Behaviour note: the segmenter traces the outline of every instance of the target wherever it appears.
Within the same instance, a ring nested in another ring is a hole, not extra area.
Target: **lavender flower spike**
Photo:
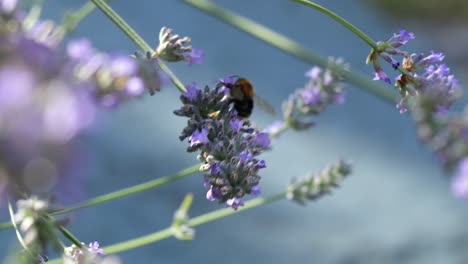
[[[288,187],[288,193],[287,195],[288,199],[292,200],[299,203],[299,204],[304,205],[307,200],[315,200],[330,192],[332,187],[337,187],[340,182],[347,176],[351,173],[351,165],[344,161],[340,160],[340,161],[324,169],[320,172],[316,174],[312,174],[307,176],[303,179],[299,181],[293,180],[291,184]]]
[[[258,174],[259,170],[266,167],[265,161],[256,158],[270,146],[270,140],[267,133],[262,133],[252,126],[248,120],[238,116],[230,100],[226,100],[226,93],[221,80],[212,90],[208,86],[201,90],[194,84],[187,86],[187,93],[181,94],[182,107],[174,112],[176,115],[189,117],[188,126],[184,128],[180,137],[181,141],[189,137],[188,152],[200,151],[198,158],[202,163],[200,170],[204,172],[204,185],[209,189],[206,195],[207,199],[211,201],[217,200],[236,210],[243,205],[242,198],[247,194],[258,195],[260,178]]]
[[[192,40],[188,37],[180,38],[179,35],[173,35],[173,30],[169,28],[163,27],[160,32],[159,37],[159,44],[157,47],[153,56],[169,62],[188,61],[188,65],[190,66],[193,64],[201,64],[203,60],[204,52],[200,49],[193,49],[192,46],[188,45]]]

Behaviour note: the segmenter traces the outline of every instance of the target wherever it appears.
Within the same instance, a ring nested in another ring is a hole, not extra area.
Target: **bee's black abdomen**
[[[238,116],[241,117],[246,118],[250,116],[252,112],[254,105],[253,99],[251,98],[245,98],[242,100],[233,99],[232,101],[234,105],[234,109],[238,112]]]

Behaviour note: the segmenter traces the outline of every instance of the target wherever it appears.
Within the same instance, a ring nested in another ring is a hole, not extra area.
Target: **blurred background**
[[[250,263],[331,263],[344,264],[367,263],[453,263],[457,264],[468,263],[468,201],[456,200],[450,192],[450,181],[441,171],[428,149],[418,142],[413,122],[408,114],[400,115],[394,105],[387,104],[351,85],[346,85],[346,104],[331,107],[317,119],[318,126],[309,131],[300,133],[289,131],[274,143],[272,151],[263,155],[268,167],[262,171],[262,192],[267,195],[282,191],[293,177],[300,177],[310,171],[317,171],[342,157],[354,163],[354,172],[334,193],[304,207],[285,200],[197,227],[195,241],[179,241],[173,238],[154,244],[119,254],[124,263],[191,263],[195,262]],[[173,87],[168,86],[160,93],[127,103],[115,111],[101,111],[94,127],[80,139],[85,157],[93,165],[82,168],[83,179],[70,203],[170,174],[198,163],[196,153],[186,153],[187,142],[179,142],[178,136],[187,119],[174,116],[171,112],[180,107],[179,92]],[[192,37],[193,46],[205,50],[205,63],[190,67],[180,64],[171,67],[184,83],[210,84],[231,73],[249,78],[255,85],[258,93],[275,105],[279,113],[282,100],[307,81],[303,74],[311,67],[178,1],[169,0],[149,1],[114,1],[110,4],[145,40],[155,46],[160,28],[164,26],[173,28],[177,34]],[[402,28],[415,33],[416,39],[407,46],[407,50],[416,52],[443,51],[446,55],[446,62],[462,83],[466,83],[468,33],[467,20],[468,4],[463,1],[425,1],[413,0],[349,1],[330,0],[318,2],[345,18],[376,40],[385,40]],[[98,241],[104,246],[146,234],[170,226],[173,214],[186,193],[192,192],[196,198],[189,215],[196,216],[222,207],[206,200],[201,175],[194,175],[170,185],[120,200],[75,212],[71,231],[83,241]],[[271,0],[234,1],[220,0],[215,2],[297,40],[309,49],[324,56],[341,56],[354,68],[365,72],[372,78],[372,68],[364,63],[370,48],[346,29],[322,14],[291,1]],[[88,37],[102,51],[133,53],[137,47],[108,19],[97,10],[81,23],[72,38]],[[43,17],[59,19],[65,11],[79,7],[86,1],[66,0],[47,0]],[[6,251],[8,243],[14,240],[14,233],[10,230],[0,233],[0,256]],[[262,128],[275,119],[256,110],[251,119]],[[454,107],[461,110],[466,99]]]

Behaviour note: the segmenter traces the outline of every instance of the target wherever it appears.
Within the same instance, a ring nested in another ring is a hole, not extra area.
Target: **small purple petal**
[[[283,127],[285,123],[283,120],[276,120],[266,128],[262,131],[265,133],[272,134],[277,134]],[[278,134],[277,136],[279,136]]]
[[[310,70],[305,73],[305,77],[308,77],[313,80],[316,80],[322,71],[321,67],[315,66],[310,69]]]
[[[191,148],[193,146],[194,146],[202,144],[206,144],[209,142],[208,135],[208,130],[204,128],[201,131],[198,129],[195,130],[192,134],[189,139]]]
[[[461,198],[468,198],[468,158],[464,158],[463,160],[459,161],[456,173],[452,181],[452,191],[455,196]]]
[[[261,132],[257,134],[256,138],[252,140],[252,143],[261,146],[263,148],[267,148],[271,143],[268,133]]]
[[[387,43],[388,44],[393,47],[396,48],[400,47],[403,45],[404,45],[410,40],[415,38],[415,35],[412,33],[407,32],[405,29],[402,29],[398,34],[394,34],[393,37],[388,40]]]
[[[221,82],[229,84],[234,84],[235,80],[235,76],[233,75],[230,75],[226,76],[223,80],[222,78]]]
[[[314,106],[320,103],[322,99],[322,95],[320,89],[321,88],[316,87],[312,87],[314,88],[302,90],[300,94],[301,97],[303,101],[306,106]]]
[[[391,84],[391,80],[390,79],[385,73],[383,70],[382,70],[375,72],[375,78],[374,76],[373,80],[381,80],[389,84]]]
[[[266,168],[266,164],[264,160],[259,160],[256,165],[256,167],[260,169],[262,168]]]
[[[184,55],[186,56],[188,62],[188,66],[190,66],[194,64],[201,64],[203,63],[204,55],[204,51],[201,49],[197,49],[193,48],[192,51],[188,52],[187,51]]]
[[[135,60],[127,56],[118,56],[112,60],[111,65],[110,63],[110,68],[113,74],[117,76],[126,76],[135,74],[137,72],[138,66]]]
[[[249,152],[248,151],[244,151],[240,153],[239,154],[240,162],[245,164],[245,163],[249,162],[253,159],[253,155]]]
[[[222,197],[221,190],[215,187],[211,186],[211,187],[207,192],[206,196],[207,200],[212,201],[213,201],[217,199],[221,199]]]
[[[189,100],[193,100],[196,99],[196,98],[201,91],[196,84],[197,83],[193,83],[185,86],[187,92],[182,95]]]
[[[232,198],[226,201],[227,208],[228,207],[230,207],[234,209],[235,210],[237,210],[239,206],[243,206],[244,204],[240,199],[235,197],[236,198]]]
[[[210,183],[211,181],[209,177],[204,177],[204,179],[203,184],[205,188],[209,188],[211,185]]]
[[[213,175],[218,175],[221,171],[220,167],[218,163],[213,163],[212,165],[211,163],[210,169],[210,173]]]
[[[261,190],[259,185],[256,185],[252,187],[251,190],[251,194],[255,196],[259,195],[261,194]]]
[[[244,123],[245,122],[237,118],[235,119],[230,121],[230,124],[233,130],[237,132],[239,132],[242,127]]]
[[[89,243],[88,248],[90,251],[100,256],[104,256],[105,254],[103,250],[104,249],[99,248],[100,244],[96,241],[92,243]]]
[[[127,81],[126,90],[127,94],[131,96],[139,96],[143,94],[144,92],[144,83],[142,79],[138,77],[132,77]]]
[[[343,91],[339,91],[334,94],[332,98],[332,102],[339,105],[344,104],[345,100],[345,96]]]
[[[396,108],[399,109],[400,114],[402,114],[408,111],[408,109],[407,109],[405,100],[403,98],[401,99],[400,99],[396,105]]]
[[[79,40],[74,40],[69,42],[66,48],[67,55],[71,58],[77,60],[87,60],[91,58],[95,53],[91,43],[88,39],[77,39]]]

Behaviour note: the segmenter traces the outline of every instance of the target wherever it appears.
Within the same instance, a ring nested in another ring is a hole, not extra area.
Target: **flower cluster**
[[[59,182],[63,182],[76,153],[75,139],[80,133],[91,125],[94,120],[96,110],[99,105],[114,106],[125,99],[140,96],[146,88],[151,91],[159,90],[161,84],[160,71],[154,60],[139,59],[135,60],[128,56],[111,56],[95,50],[88,40],[74,40],[66,45],[62,43],[63,31],[48,21],[41,21],[19,11],[15,0],[0,1],[0,196],[7,191],[25,194],[46,194]]]
[[[293,180],[293,182],[288,186],[287,191],[287,195],[288,199],[296,201],[300,204],[304,205],[307,200],[315,200],[321,197],[326,194],[330,193],[332,187],[337,187],[342,180],[351,173],[351,165],[344,161],[340,160],[340,161],[324,169],[318,174],[311,174],[298,181]]]
[[[146,89],[152,92],[160,90],[161,84],[159,69],[155,63],[151,69],[144,60],[136,60],[126,55],[115,55],[111,56],[98,51],[94,48],[89,40],[85,39],[72,40],[67,44],[66,51],[68,60],[65,69],[72,74],[78,83],[83,83],[99,104],[103,105],[107,107],[112,107],[127,99],[140,96],[144,93]],[[153,69],[159,70],[153,70],[151,75],[146,72]]]
[[[169,28],[164,27],[160,29],[159,38],[159,44],[156,49],[154,55],[163,60],[170,62],[187,61],[189,66],[202,63],[204,54],[203,50],[199,49],[192,48],[192,46],[185,46],[191,42],[191,39],[188,37],[180,38],[179,35],[173,35],[173,30]]]
[[[17,201],[17,210],[12,219],[17,223],[18,229],[22,233],[24,245],[28,250],[31,253],[35,255],[39,255],[44,252],[48,245],[50,244],[57,249],[61,247],[57,236],[55,232],[55,227],[48,215],[49,208],[49,204],[47,201],[41,200],[34,196],[28,199]],[[40,258],[45,258],[41,256]]]
[[[410,40],[415,38],[414,34],[410,33],[405,30],[401,30],[398,34],[394,34],[391,38],[384,42],[378,42],[378,50],[372,50],[367,59],[367,63],[373,62],[375,73],[374,80],[381,80],[391,84],[390,79],[383,70],[380,63],[379,58],[381,58],[390,64],[395,70],[399,70],[401,73],[396,79],[396,87],[399,89],[401,97],[396,105],[401,114],[407,111],[410,96],[424,96],[428,93],[434,100],[431,109],[432,112],[441,113],[445,113],[450,107],[452,103],[457,97],[459,90],[457,80],[450,72],[448,67],[442,63],[444,56],[442,53],[436,53],[431,51],[429,55],[425,55],[421,53],[411,53],[399,49]],[[401,64],[394,56],[402,56]]]
[[[428,145],[435,154],[436,158],[443,166],[448,173],[455,173],[452,179],[452,191],[456,196],[468,198],[468,132],[468,108],[463,112],[459,114],[455,114],[448,116],[442,116],[434,115],[429,111],[433,101],[430,97],[425,96],[417,98],[413,105],[412,110],[412,116],[416,123],[418,130],[418,135],[422,142]]]
[[[228,78],[217,84],[215,88],[211,89],[207,86],[202,91],[194,84],[186,86],[187,92],[181,95],[182,107],[174,112],[177,116],[184,116],[189,118],[187,125],[183,130],[180,139],[184,140],[188,138],[189,143],[188,152],[201,151],[197,158],[203,163],[199,169],[205,173],[205,186],[210,189],[207,193],[207,199],[211,201],[217,200],[235,209],[244,204],[240,199],[246,194],[258,195],[260,191],[259,184],[260,177],[258,174],[258,170],[266,167],[265,161],[255,158],[270,146],[269,134],[260,132],[252,126],[248,120],[238,117],[237,112],[230,97],[229,89],[224,86],[227,82],[232,82],[233,78]]]
[[[117,264],[121,262],[117,259],[112,258],[113,261],[108,262],[110,260],[107,256],[105,259],[101,258],[105,255],[104,251],[99,247],[99,243],[96,241],[91,243],[87,246],[82,242],[82,248],[80,248],[75,245],[73,245],[64,249],[63,263],[68,264],[102,264],[106,263],[110,264],[113,263]]]
[[[311,127],[314,123],[309,117],[317,115],[324,111],[329,104],[340,104],[344,103],[344,95],[343,86],[341,82],[341,77],[331,70],[332,67],[340,66],[347,69],[348,65],[344,64],[342,59],[337,59],[329,58],[329,66],[325,69],[315,66],[304,74],[309,79],[304,88],[297,89],[283,104],[283,115],[284,121],[275,121],[270,127],[265,130],[274,136],[281,132],[282,128],[286,126],[290,127],[296,130],[303,130]]]

